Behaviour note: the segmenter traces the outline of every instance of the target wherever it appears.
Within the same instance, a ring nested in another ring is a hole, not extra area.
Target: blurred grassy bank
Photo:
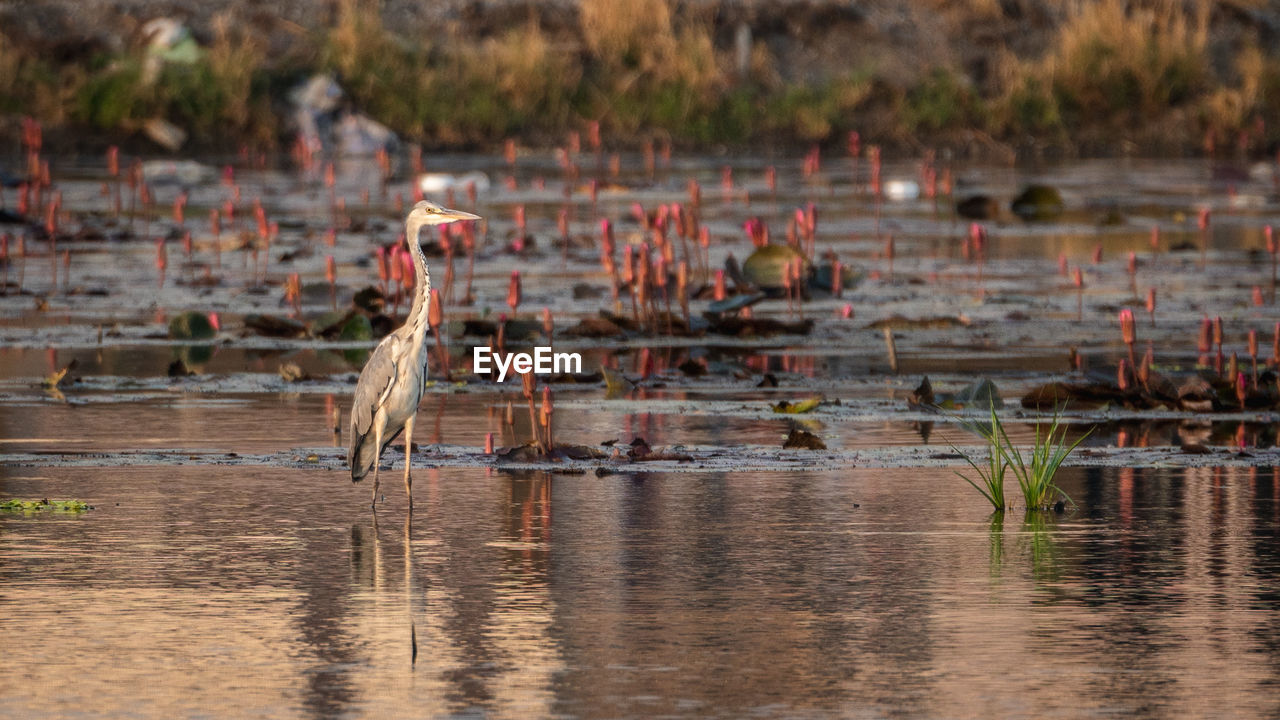
[[[291,43],[278,43],[227,11],[194,28],[200,51],[180,62],[157,63],[139,33],[122,33],[123,41],[58,51],[0,28],[0,122],[10,135],[24,114],[85,143],[127,141],[149,118],[162,117],[191,133],[188,149],[280,148],[289,142],[287,90],[318,71],[333,72],[352,106],[427,148],[492,148],[511,136],[533,146],[563,143],[566,133],[598,122],[606,145],[625,148],[655,137],[689,148],[842,144],[851,130],[868,141],[901,148],[943,147],[997,154],[1036,152],[1075,154],[1236,152],[1271,153],[1280,139],[1280,72],[1272,7],[1257,0],[1212,1],[920,0],[908,4],[919,21],[912,37],[897,42],[877,15],[837,9],[791,17],[783,13],[732,16],[715,2],[581,0],[571,4],[570,21],[550,22],[534,8],[478,30],[460,22],[407,30],[388,20],[377,1],[337,0],[313,27],[292,26]]]

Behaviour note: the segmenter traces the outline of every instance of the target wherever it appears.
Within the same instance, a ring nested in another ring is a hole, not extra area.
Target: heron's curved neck
[[[421,219],[411,217],[406,223],[406,239],[414,270],[415,278],[413,303],[406,323],[412,325],[418,332],[425,334],[427,323],[427,315],[429,310],[430,278],[425,257],[422,252],[419,239],[419,234],[425,224]]]

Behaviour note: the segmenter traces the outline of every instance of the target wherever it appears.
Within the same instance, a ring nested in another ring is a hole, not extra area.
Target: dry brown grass
[[[85,73],[77,68],[57,68],[40,58],[15,47],[7,36],[0,30],[0,114],[18,114],[29,115],[50,123],[58,124],[66,121],[69,114],[68,109],[75,90]]]
[[[1225,140],[1242,137],[1261,146],[1262,119],[1280,114],[1280,54],[1249,42],[1227,49],[1217,28],[1210,35],[1211,8],[1257,8],[1260,0],[1055,0],[1063,18],[1058,28],[1044,31],[1041,54],[1015,56],[1015,43],[994,45],[979,86],[966,73],[970,64],[949,62],[908,75],[869,65],[805,73],[800,82],[783,75],[767,41],[753,44],[747,73],[736,71],[731,43],[716,44],[716,21],[697,5],[676,0],[580,0],[580,44],[547,34],[534,20],[480,37],[456,34],[426,40],[385,26],[378,0],[336,0],[335,22],[285,58],[267,58],[264,42],[224,15],[213,22],[210,42],[197,64],[167,69],[150,83],[141,74],[142,48],[59,66],[15,48],[0,34],[0,114],[32,114],[46,122],[125,132],[147,117],[165,116],[198,136],[213,134],[272,142],[283,129],[270,104],[299,77],[317,71],[333,71],[354,105],[402,135],[431,145],[478,146],[517,134],[534,143],[562,139],[564,131],[598,119],[608,140],[636,143],[658,134],[688,145],[758,142],[831,142],[852,128],[912,145],[956,138],[974,129],[1000,140],[1058,144],[1134,139],[1135,129],[1182,134],[1170,145],[1197,146],[1206,133]],[[954,26],[996,20],[997,29],[1009,23],[1001,0],[923,0]]]
[[[1181,3],[1159,2],[1150,7],[1121,0],[1102,0],[1079,3],[1058,33],[1053,48],[1043,60],[1038,75],[1050,79],[1058,93],[1083,114],[1116,112],[1126,105],[1143,114],[1153,113],[1185,100],[1202,88],[1210,73],[1207,46],[1209,3],[1201,0],[1192,12],[1186,11]]]
[[[234,128],[243,129],[261,125],[261,121],[268,120],[261,115],[270,110],[255,98],[254,85],[255,76],[266,63],[265,50],[261,42],[254,35],[232,28],[230,16],[224,13],[214,17],[212,24],[214,37],[205,57],[210,77],[220,94],[220,120]]]
[[[1190,109],[1207,97],[1214,82],[1208,46],[1209,2],[1198,0],[1192,7],[1169,0],[1135,1],[1119,0],[1070,3],[1067,16],[1043,56],[1023,59],[1004,51],[995,58],[998,94],[993,99],[992,129],[998,133],[1064,136],[1078,128],[1103,126],[1122,128],[1138,125],[1181,108]]]
[[[659,83],[671,82],[704,89],[724,81],[722,69],[724,61],[714,49],[710,23],[690,12],[676,14],[669,0],[582,0],[580,8],[583,43],[593,59],[611,74],[646,78]]]
[[[676,45],[672,25],[672,12],[667,0],[580,0],[581,29],[587,50],[601,61],[624,66],[642,72],[652,72],[673,54]]]

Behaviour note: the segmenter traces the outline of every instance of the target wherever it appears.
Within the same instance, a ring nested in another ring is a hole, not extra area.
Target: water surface
[[[1274,589],[1280,577],[1280,481],[1275,470],[1067,470],[1064,486],[1081,508],[1063,515],[993,518],[962,482],[943,471],[855,469],[838,473],[610,476],[516,476],[473,470],[418,471],[412,520],[408,521],[397,476],[384,486],[388,500],[375,515],[365,506],[367,486],[352,486],[341,473],[174,467],[46,472],[6,469],[0,477],[3,495],[79,496],[97,507],[81,515],[0,515],[0,627],[8,639],[0,668],[8,682],[5,716],[468,717],[758,717],[1165,716],[1170,713],[1264,718],[1280,712],[1280,598]]]

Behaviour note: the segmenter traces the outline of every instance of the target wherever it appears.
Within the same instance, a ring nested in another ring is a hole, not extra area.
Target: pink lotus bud
[[[507,303],[511,308],[514,315],[521,301],[521,282],[519,270],[512,270],[507,299]]]
[[[404,279],[403,266],[400,260],[401,252],[399,245],[391,249],[388,265],[388,273],[390,280],[398,284]]]
[[[1209,352],[1212,346],[1211,341],[1213,326],[1212,322],[1208,317],[1204,317],[1201,322],[1197,345],[1198,352],[1202,354]]]
[[[375,258],[380,281],[385,284],[389,278],[390,272],[387,263],[387,253],[385,248],[378,245],[375,249]]]
[[[428,320],[429,326],[438,336],[440,327],[443,321],[443,304],[438,289],[433,288],[430,292],[429,297]]]
[[[1136,341],[1136,333],[1134,316],[1130,309],[1126,308],[1119,311],[1119,322],[1121,330],[1123,342],[1128,345],[1133,345]]]

